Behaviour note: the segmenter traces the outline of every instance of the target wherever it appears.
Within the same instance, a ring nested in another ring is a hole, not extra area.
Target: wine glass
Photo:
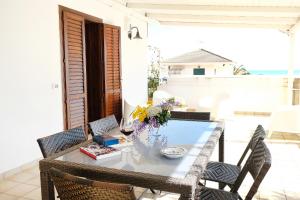
[[[131,118],[130,120],[130,118],[126,120],[123,116],[120,123],[120,132],[124,134],[127,142],[131,142],[131,139],[129,137],[134,131],[133,126],[133,122]],[[131,148],[129,147],[125,147],[125,148],[121,150],[124,152],[130,152],[131,150]]]
[[[131,119],[127,119],[127,121],[123,116],[120,123],[120,132],[121,132],[126,136],[127,136],[131,135],[134,131],[133,127],[133,123]]]

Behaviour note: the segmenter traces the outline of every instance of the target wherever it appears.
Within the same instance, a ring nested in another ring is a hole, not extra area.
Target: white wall
[[[287,78],[258,76],[237,76],[235,77],[193,77],[171,78],[168,80],[167,84],[159,86],[159,89],[167,92],[175,96],[182,97],[185,99],[188,106],[194,108],[204,111],[212,111],[214,116],[219,111],[228,109],[234,111],[261,112],[270,112],[280,105],[287,105]]]
[[[123,85],[123,97],[136,104],[147,100],[147,68],[146,64],[147,38],[147,23],[135,15],[128,15],[124,11],[113,5],[104,4],[102,0],[25,0],[3,0],[0,4],[0,21],[1,27],[0,36],[0,64],[1,68],[0,79],[1,102],[0,109],[1,134],[0,139],[0,173],[4,172],[41,157],[40,151],[36,142],[37,138],[52,134],[63,130],[62,94],[60,48],[59,23],[59,4],[102,19],[106,23],[121,26],[122,34],[122,63]],[[127,37],[127,31],[130,23],[138,26],[144,39],[130,41]],[[53,87],[53,84],[58,84],[58,88]]]

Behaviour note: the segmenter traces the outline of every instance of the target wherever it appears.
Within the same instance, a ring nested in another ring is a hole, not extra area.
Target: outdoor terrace
[[[272,154],[272,166],[262,183],[254,199],[269,200],[293,200],[300,199],[299,187],[300,183],[298,177],[300,177],[300,171],[299,173],[300,163],[299,159],[300,153],[300,136],[298,135],[286,133],[274,133],[271,138],[266,139],[267,144]],[[226,121],[225,150],[225,161],[231,163],[237,163],[240,156],[241,152],[246,146],[249,139],[257,124],[262,124],[267,130],[270,122],[270,117],[262,116],[252,116],[236,115],[230,120]],[[41,193],[39,179],[39,171],[38,166],[36,163],[35,165],[24,167],[24,169],[16,174],[9,175],[0,181],[0,200],[14,200],[18,199],[27,200],[41,200]],[[167,200],[171,200],[178,199],[178,195],[162,193],[161,195],[153,195],[148,189],[146,192],[141,188],[137,188],[135,194],[142,195],[141,199],[146,200],[154,199]],[[246,180],[239,191],[242,195],[246,193],[251,181]],[[217,160],[217,150],[212,157],[213,160]],[[212,183],[207,186],[217,187],[217,185]]]

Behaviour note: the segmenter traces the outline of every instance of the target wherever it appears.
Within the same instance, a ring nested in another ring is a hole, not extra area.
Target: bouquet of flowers
[[[137,133],[142,131],[147,127],[149,127],[149,129],[158,128],[163,125],[167,123],[171,116],[170,111],[171,111],[173,106],[170,102],[166,101],[158,105],[153,106],[151,104],[144,107],[140,106],[137,106],[135,110],[134,110],[132,114],[134,121],[135,119],[134,124],[136,124],[135,129]]]

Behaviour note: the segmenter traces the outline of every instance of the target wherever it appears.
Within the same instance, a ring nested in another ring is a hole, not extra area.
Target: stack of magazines
[[[84,147],[80,147],[80,151],[85,154],[96,160],[106,158],[113,156],[120,155],[121,153],[122,152],[118,149],[112,147],[108,147],[100,145],[94,142],[94,143],[87,145],[89,146]]]

